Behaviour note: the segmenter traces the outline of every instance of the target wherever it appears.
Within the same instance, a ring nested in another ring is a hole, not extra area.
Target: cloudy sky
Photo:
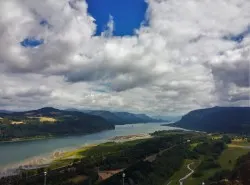
[[[120,110],[160,115],[168,115],[181,114],[194,109],[215,106],[249,106],[250,36],[250,0],[244,0],[171,0],[149,0],[145,2],[141,0],[42,0],[9,0],[0,2],[0,109],[23,110],[51,106],[65,108]]]

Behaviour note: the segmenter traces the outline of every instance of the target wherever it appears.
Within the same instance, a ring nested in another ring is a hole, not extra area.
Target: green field
[[[228,148],[224,150],[218,160],[221,166],[221,168],[207,170],[205,171],[203,176],[199,178],[195,178],[191,177],[187,179],[184,183],[186,185],[198,185],[205,181],[210,177],[212,176],[217,172],[223,169],[225,169],[232,170],[236,162],[239,157],[248,153],[249,151],[250,153],[250,147],[249,149],[245,148],[233,147],[228,147]],[[231,146],[230,144],[229,146]]]
[[[235,164],[237,159],[241,156],[248,153],[249,151],[250,153],[250,147],[249,149],[245,148],[232,147],[228,147],[221,155],[219,159],[219,162],[222,168],[225,169],[229,169],[229,170],[233,169],[233,168]]]
[[[191,171],[187,169],[187,165],[191,163],[193,163],[193,164],[189,166],[193,169],[194,169],[198,166],[199,162],[198,160],[185,160],[185,161],[181,169],[172,176],[164,185],[179,185],[179,179],[180,179],[186,175]]]
[[[198,178],[193,178],[192,176],[185,181],[184,184],[187,185],[199,185],[204,181],[208,179],[208,178],[212,176],[218,171],[220,170],[218,169],[209,169],[211,170],[206,170],[206,171],[202,177]]]

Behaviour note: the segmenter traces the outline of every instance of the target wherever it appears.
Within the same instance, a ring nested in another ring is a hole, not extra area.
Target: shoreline
[[[74,136],[83,136],[99,133],[104,131],[113,130],[115,130],[115,128],[113,129],[113,128],[111,129],[107,129],[95,132],[87,133],[78,134],[74,134],[58,135],[42,136],[27,137],[21,138],[12,138],[14,139],[0,141],[0,144],[9,143],[15,143],[28,141],[32,141],[43,140],[55,138],[67,137]]]
[[[107,140],[110,140],[108,141],[119,142],[123,142],[136,140],[143,139],[148,139],[154,137],[149,134],[133,134],[133,135],[117,136],[113,137]]]
[[[42,140],[55,138],[58,136],[39,136],[41,137],[37,137],[23,138],[14,138],[10,140],[8,140],[0,141],[0,144],[5,143],[15,143],[29,141],[33,141]]]
[[[56,151],[53,152],[48,155],[44,156],[38,156],[25,160],[27,161],[22,161],[18,163],[0,167],[0,177],[7,176],[15,175],[15,173],[18,173],[18,168],[19,170],[20,166],[27,169],[38,169],[42,166],[46,165],[49,166],[53,164],[53,163],[65,158],[71,159],[75,159],[79,156],[76,156],[77,152],[87,150],[93,147],[109,142],[115,142],[119,143],[121,142],[125,142],[143,139],[148,139],[154,137],[149,134],[134,134],[132,135],[116,136],[107,140],[107,141],[96,144],[89,144],[85,145],[72,149],[65,150],[60,152]],[[34,161],[40,162],[36,164],[35,164]],[[43,159],[47,158],[46,159],[46,160]]]

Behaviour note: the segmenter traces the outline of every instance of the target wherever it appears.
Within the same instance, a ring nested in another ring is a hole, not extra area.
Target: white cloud
[[[0,82],[0,108],[34,108],[47,105],[65,107],[127,110],[161,114],[182,113],[197,108],[218,105],[249,105],[249,54],[250,40],[248,35],[241,43],[224,39],[225,36],[241,34],[250,24],[250,1],[244,0],[221,0],[217,2],[206,0],[148,0],[149,6],[148,14],[149,26],[140,28],[135,36],[117,37],[111,36],[115,28],[115,23],[111,15],[106,31],[99,37],[94,36],[96,26],[93,19],[87,12],[87,5],[85,1],[73,0],[69,1],[53,0],[9,0],[0,2],[0,69],[2,82]],[[36,48],[24,48],[19,43],[28,36],[44,39],[44,44]],[[42,26],[38,24],[41,20],[45,20],[52,26]]]

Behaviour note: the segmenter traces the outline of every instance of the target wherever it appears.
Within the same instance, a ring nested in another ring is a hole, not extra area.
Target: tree
[[[222,140],[227,144],[231,143],[231,138],[227,135],[223,135]]]

